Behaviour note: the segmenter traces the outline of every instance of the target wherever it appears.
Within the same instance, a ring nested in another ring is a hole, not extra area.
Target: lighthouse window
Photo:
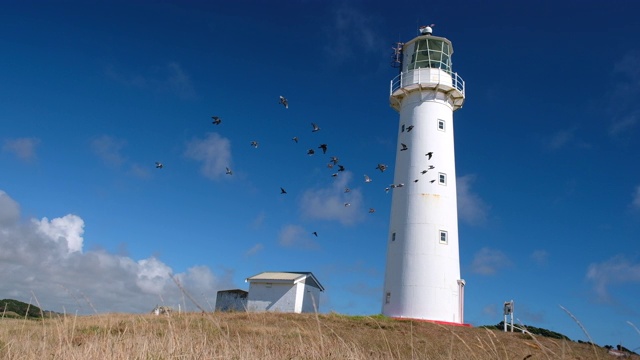
[[[386,304],[389,304],[390,302],[391,293],[390,292],[386,292],[385,301]]]
[[[448,242],[448,235],[447,231],[440,230],[440,237],[439,242],[442,244],[447,244]]]
[[[438,130],[443,131],[445,131],[445,124],[444,120],[438,120]]]
[[[407,70],[410,70],[420,68],[438,68],[447,72],[451,72],[451,59],[450,61],[451,49],[448,42],[440,39],[431,38],[417,41],[409,64]]]
[[[391,241],[395,241],[396,239],[396,233],[394,232],[393,234],[392,232]]]
[[[439,173],[439,184],[446,185],[446,174],[442,173]]]

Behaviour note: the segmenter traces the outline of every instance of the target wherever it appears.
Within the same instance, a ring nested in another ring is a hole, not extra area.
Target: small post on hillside
[[[513,332],[514,326],[514,314],[513,316],[514,308],[514,302],[512,299],[511,301],[505,302],[504,305],[504,318],[503,322],[504,326],[504,332],[507,332],[507,317],[509,314],[510,318],[510,322],[511,332]]]

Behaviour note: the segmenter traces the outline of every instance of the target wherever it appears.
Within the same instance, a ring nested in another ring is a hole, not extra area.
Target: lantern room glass
[[[451,46],[448,41],[430,37],[416,41],[414,51],[411,55],[411,59],[405,71],[421,68],[438,68],[448,73],[451,73]]]

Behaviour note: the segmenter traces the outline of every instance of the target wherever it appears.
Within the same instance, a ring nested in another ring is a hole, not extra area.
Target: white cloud
[[[600,263],[593,263],[589,265],[586,276],[587,280],[593,284],[593,290],[595,291],[598,301],[607,302],[611,301],[611,297],[608,290],[610,287],[625,284],[636,284],[630,286],[637,286],[640,282],[640,263],[634,263],[630,261],[623,256],[617,256]]]
[[[310,189],[304,192],[300,201],[300,208],[302,215],[308,218],[324,220],[337,221],[345,225],[351,225],[363,220],[365,212],[363,209],[363,198],[360,188],[355,188],[345,194],[345,189],[348,185],[352,177],[352,173],[348,171],[340,173],[333,181],[331,185],[327,187]],[[347,202],[350,206],[344,206]]]
[[[13,154],[22,160],[31,160],[36,158],[36,148],[40,141],[39,139],[35,138],[17,138],[15,139],[8,139],[4,141],[3,145],[2,150]]]
[[[476,253],[473,259],[471,266],[472,272],[484,275],[494,275],[500,268],[510,267],[512,263],[507,256],[501,250],[490,249],[485,247]]]
[[[17,202],[16,202],[4,192],[5,191],[0,190],[0,226],[9,225],[15,223],[19,220],[20,214],[20,208]]]
[[[203,308],[207,298],[214,297],[218,289],[233,287],[232,274],[217,276],[206,266],[192,266],[182,273],[173,274],[171,267],[154,257],[138,260],[102,251],[82,251],[84,222],[80,217],[70,214],[50,221],[46,219],[21,222],[18,204],[5,193],[0,190],[0,269],[3,279],[0,283],[0,291],[4,296],[22,301],[30,301],[34,293],[43,308],[47,310],[86,313],[92,313],[94,308],[99,312],[148,312],[157,304],[173,306],[183,302],[183,294],[168,274],[173,275]],[[195,306],[187,303],[188,309],[195,310]]]
[[[106,163],[112,166],[120,166],[125,160],[121,152],[126,143],[124,140],[116,139],[107,135],[103,135],[99,137],[92,140],[90,146],[94,153],[99,157]]]
[[[490,208],[479,196],[471,191],[471,184],[475,181],[476,177],[475,175],[466,175],[457,178],[457,197],[458,213],[461,220],[469,224],[474,225],[481,224],[485,222]]]
[[[46,217],[39,221],[34,219],[32,219],[33,224],[35,225],[36,231],[44,235],[50,239],[57,242],[64,242],[69,252],[82,251],[83,244],[84,222],[81,218],[75,215],[69,214],[61,218],[56,218],[49,221]]]
[[[311,238],[312,233],[304,229],[302,226],[289,224],[284,226],[280,231],[278,237],[278,242],[281,246],[286,247],[293,247],[307,249],[315,249],[319,248],[318,244]]]
[[[640,209],[640,185],[638,185],[632,195],[632,201],[631,205],[633,208]]]
[[[216,133],[208,133],[204,139],[192,139],[187,145],[185,152],[185,157],[198,161],[202,163],[201,171],[204,176],[211,179],[218,179],[223,176],[226,176],[226,167],[231,167],[231,144],[229,139],[223,137]]]

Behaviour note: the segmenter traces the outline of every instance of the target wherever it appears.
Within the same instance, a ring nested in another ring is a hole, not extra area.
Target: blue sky
[[[559,331],[576,340],[587,338],[560,306],[570,310],[582,323],[596,343],[640,347],[640,336],[627,322],[639,325],[640,269],[640,173],[638,165],[640,126],[640,49],[635,16],[640,6],[632,1],[490,2],[353,2],[330,1],[146,2],[8,1],[0,14],[0,207],[0,297],[39,302],[46,309],[71,312],[147,312],[158,303],[172,305],[184,302],[169,273],[173,274],[202,304],[213,305],[217,289],[248,288],[243,279],[263,271],[312,271],[325,288],[320,311],[350,314],[380,313],[391,194],[384,193],[394,171],[376,171],[378,162],[394,167],[398,114],[388,105],[389,82],[398,72],[389,66],[392,43],[413,39],[419,26],[435,22],[434,34],[453,41],[453,68],[466,82],[466,103],[454,115],[458,185],[461,272],[467,283],[465,320],[473,325],[494,324],[502,319],[502,302],[514,299],[516,317],[520,322]],[[327,163],[335,155],[346,170],[334,179]],[[281,94],[289,99],[288,110],[277,102]],[[219,126],[210,122],[213,115],[223,118]],[[322,129],[311,133],[313,121]],[[327,155],[317,147],[326,142]],[[365,173],[374,180],[365,185]]]

